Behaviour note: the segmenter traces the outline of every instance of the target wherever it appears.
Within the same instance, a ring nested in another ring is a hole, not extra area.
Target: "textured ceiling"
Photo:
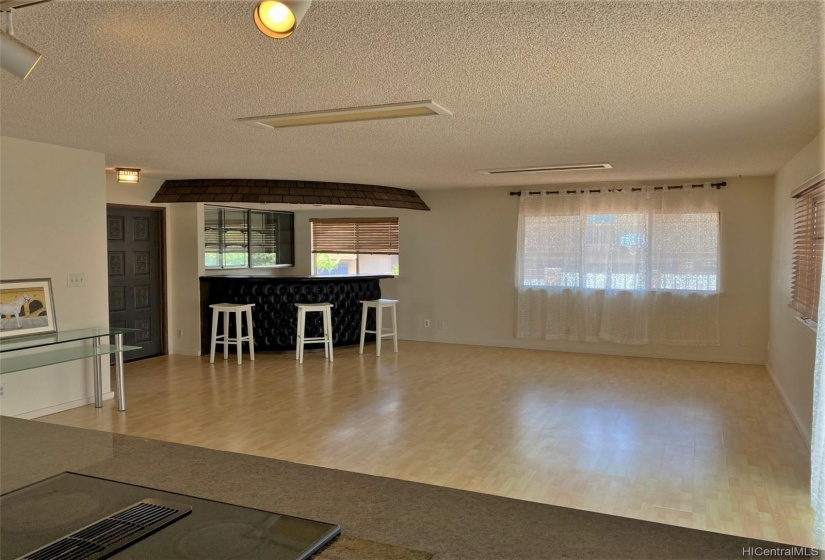
[[[369,183],[416,189],[468,186],[524,185],[560,182],[704,178],[772,174],[818,133],[822,108],[822,4],[818,2],[528,2],[315,1],[295,34],[287,40],[271,40],[257,31],[251,19],[255,1],[120,1],[57,0],[19,10],[14,19],[17,36],[44,54],[42,62],[24,82],[3,71],[0,80],[0,132],[5,135],[104,152],[108,166],[134,166],[160,178],[262,178]],[[275,131],[255,128],[235,121],[243,117],[419,100],[434,99],[455,115],[309,127]],[[498,177],[477,172],[482,169],[605,161],[613,170]]]

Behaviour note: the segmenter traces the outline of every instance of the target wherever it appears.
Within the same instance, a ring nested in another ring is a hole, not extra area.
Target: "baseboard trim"
[[[195,350],[184,348],[171,348],[168,352],[168,354],[192,356],[200,356],[201,354],[200,350]]]
[[[24,419],[32,419],[60,412],[94,403],[94,395],[44,408],[15,415],[14,417]],[[103,394],[103,400],[109,400],[114,398],[114,392],[111,391]]]
[[[798,415],[792,406],[776,376],[769,365],[765,363],[765,368],[770,378],[777,390],[782,400],[801,436],[810,449],[812,440],[812,436],[808,428],[806,428]]]
[[[698,357],[694,355],[674,352],[670,353],[646,353],[635,350],[639,346],[627,345],[627,349],[623,348],[612,349],[588,348],[583,343],[581,348],[553,348],[542,342],[532,342],[528,339],[516,339],[512,342],[492,341],[482,341],[471,339],[442,338],[434,339],[404,336],[400,332],[399,339],[406,340],[424,342],[453,344],[534,350],[568,353],[589,354],[657,359],[668,359],[688,361],[697,361],[717,363],[729,363],[749,365],[764,365],[764,362],[751,360],[730,358]],[[664,348],[675,349],[679,346],[660,346]]]

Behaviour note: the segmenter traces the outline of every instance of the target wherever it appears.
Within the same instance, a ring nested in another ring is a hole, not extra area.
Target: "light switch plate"
[[[68,287],[72,288],[85,287],[85,274],[81,273],[73,273],[67,275],[67,283]]]

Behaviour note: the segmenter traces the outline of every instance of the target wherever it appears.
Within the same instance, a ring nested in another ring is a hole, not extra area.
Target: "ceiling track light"
[[[47,2],[52,0],[0,0],[0,11],[10,11],[10,10]]]
[[[127,183],[134,184],[139,182],[139,177],[140,169],[134,168],[115,168],[118,183]]]
[[[0,31],[0,67],[8,71],[21,79],[26,79],[42,57],[41,54],[22,42],[14,36],[13,22],[12,17],[14,9],[10,8],[5,11],[7,15],[6,31]]]
[[[254,11],[254,20],[258,29],[267,36],[280,39],[288,37],[294,32],[309,8],[312,0],[262,0],[256,7]]]

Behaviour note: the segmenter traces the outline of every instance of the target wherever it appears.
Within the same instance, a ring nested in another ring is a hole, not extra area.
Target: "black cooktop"
[[[25,557],[31,552],[109,516],[116,517],[118,512],[146,499],[163,501],[191,508],[191,512],[176,518],[134,544],[117,552],[111,557],[120,560],[219,560],[230,559],[303,560],[309,558],[340,533],[340,527],[336,525],[157,490],[74,473],[64,473],[0,496],[0,559],[4,560]]]

